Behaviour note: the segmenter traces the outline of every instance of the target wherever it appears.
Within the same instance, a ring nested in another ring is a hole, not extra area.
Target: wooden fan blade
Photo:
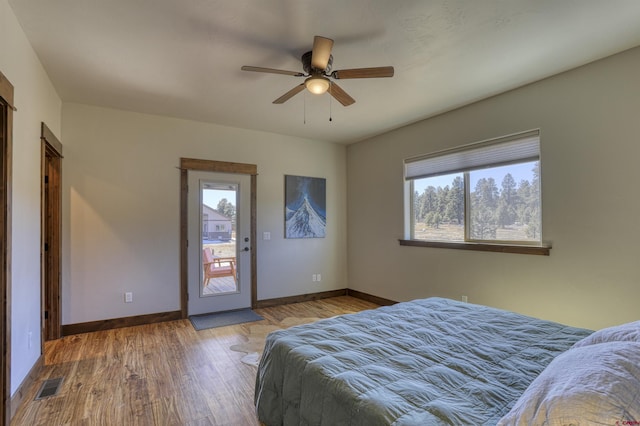
[[[241,66],[241,70],[247,71],[267,73],[280,74],[295,76],[298,77],[306,75],[299,72],[269,68],[249,66]]]
[[[312,58],[311,63],[312,67],[318,70],[322,71],[326,69],[329,61],[334,41],[331,39],[319,36],[314,36],[314,42],[312,52]]]
[[[304,83],[301,84],[297,86],[296,86],[292,89],[277,99],[272,102],[275,104],[281,104],[285,102],[297,94],[305,89],[305,87]]]
[[[356,102],[350,95],[349,95],[338,85],[334,82],[331,82],[329,89],[329,93],[344,106],[348,106]]]
[[[394,75],[394,68],[391,66],[384,67],[380,67],[364,68],[353,69],[337,70],[331,73],[333,78],[338,79],[370,78],[374,78],[391,77]]]

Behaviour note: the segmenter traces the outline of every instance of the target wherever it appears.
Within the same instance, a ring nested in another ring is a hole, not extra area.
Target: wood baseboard
[[[119,318],[89,322],[63,325],[62,330],[63,336],[113,329],[125,327],[149,324],[182,319],[182,311],[171,311],[167,312]]]
[[[383,306],[393,305],[399,302],[388,299],[383,298],[365,293],[355,290],[351,289],[347,289],[347,295],[377,304]]]
[[[10,418],[13,418],[18,409],[26,397],[26,393],[37,380],[41,373],[44,366],[44,355],[41,355],[36,362],[11,398],[10,405]]]
[[[310,301],[334,297],[343,296],[347,294],[348,289],[343,289],[321,292],[278,298],[260,300],[256,301],[254,308],[263,308],[295,303]]]
[[[80,323],[63,325],[62,330],[63,336],[113,329],[132,326],[142,325],[160,322],[178,320],[183,318],[181,311],[167,312],[136,316]],[[345,288],[345,289],[334,290],[272,299],[258,300],[252,308],[263,308],[323,299],[347,295],[381,305],[391,305],[398,302],[354,290]]]
[[[261,300],[257,300],[255,308],[263,308],[276,306],[322,299],[347,295],[383,306],[392,305],[399,302],[383,298],[347,288],[344,289],[299,295],[287,297],[269,299]]]

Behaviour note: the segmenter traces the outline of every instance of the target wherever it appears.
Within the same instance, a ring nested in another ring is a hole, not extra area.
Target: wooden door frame
[[[11,229],[12,149],[13,117],[14,87],[0,71],[0,112],[3,116],[2,121],[3,126],[0,131],[0,232],[3,238],[0,247],[0,339],[2,346],[2,359],[0,363],[0,425],[9,425],[11,416],[11,345],[11,257]]]
[[[250,222],[251,254],[250,258],[251,266],[251,307],[255,308],[257,304],[257,271],[256,236],[257,210],[256,206],[257,194],[257,165],[251,164],[184,158],[180,158],[180,165],[180,291],[180,301],[182,318],[188,318],[188,189],[188,170],[199,171],[250,175],[251,180],[250,187]]]
[[[61,176],[62,144],[44,122],[41,125],[41,250],[41,349],[45,341],[58,339],[62,336],[61,327],[61,192]]]

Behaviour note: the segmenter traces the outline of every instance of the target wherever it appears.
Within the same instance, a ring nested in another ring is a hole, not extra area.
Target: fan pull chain
[[[332,98],[333,98],[332,94],[332,90],[333,82],[330,81],[329,92],[330,96],[329,97],[329,107],[330,112],[329,121],[332,122]]]
[[[306,124],[306,107],[307,93],[306,89],[304,94],[303,111],[303,124],[307,125]]]

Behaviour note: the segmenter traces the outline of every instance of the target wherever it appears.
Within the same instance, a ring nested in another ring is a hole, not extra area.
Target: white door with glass
[[[249,308],[251,303],[250,284],[251,280],[250,201],[250,175],[192,171],[188,171],[188,178],[188,315],[194,315],[207,313]]]

